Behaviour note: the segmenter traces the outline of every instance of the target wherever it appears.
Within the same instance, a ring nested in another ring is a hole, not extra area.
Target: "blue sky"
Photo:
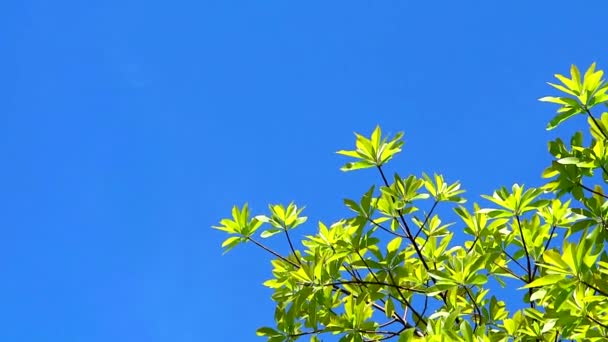
[[[4,80],[1,84],[0,149],[4,166],[0,169],[0,277],[0,341],[255,341],[255,328],[272,323],[274,307],[261,283],[270,276],[268,257],[248,244],[223,256],[219,245],[225,236],[209,227],[228,215],[232,205],[248,202],[257,213],[265,212],[267,204],[293,201],[305,206],[311,223],[298,234],[312,233],[316,220],[330,222],[347,213],[342,204],[343,197],[356,197],[379,179],[374,172],[342,173],[338,170],[344,160],[332,152],[352,146],[354,130],[367,134],[379,123],[388,132],[405,131],[405,152],[391,163],[389,170],[402,173],[440,172],[449,180],[461,180],[472,201],[500,186],[518,182],[538,186],[540,173],[549,160],[545,144],[555,133],[543,130],[555,108],[535,100],[551,92],[545,82],[575,63],[584,67],[597,60],[601,69],[608,67],[605,28],[608,1],[442,1],[179,1],[173,2],[127,1],[23,1],[3,3],[0,52]],[[557,132],[565,134],[578,127],[576,122]],[[280,251],[286,250],[282,243],[271,242]]]

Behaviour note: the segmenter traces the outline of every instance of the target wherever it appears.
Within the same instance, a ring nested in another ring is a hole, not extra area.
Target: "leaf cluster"
[[[541,175],[548,181],[538,189],[515,184],[509,188],[501,187],[492,194],[482,196],[485,202],[465,206],[464,191],[458,181],[449,182],[441,175],[386,175],[385,165],[403,148],[402,132],[392,138],[383,136],[379,126],[367,137],[356,133],[355,150],[339,150],[338,154],[354,158],[343,167],[343,171],[371,168],[377,169],[380,180],[358,199],[345,199],[344,204],[352,214],[330,224],[317,222],[316,233],[303,237],[300,249],[293,244],[290,232],[308,221],[296,204],[270,206],[268,215],[250,216],[248,206],[233,207],[232,218],[223,219],[216,228],[230,234],[222,245],[227,251],[239,244],[251,242],[273,255],[272,266],[273,277],[263,284],[273,290],[272,298],[276,303],[275,326],[259,328],[257,334],[275,342],[300,340],[319,341],[326,336],[334,336],[341,341],[456,341],[470,342],[545,341],[608,341],[608,256],[605,246],[608,236],[608,202],[603,187],[608,181],[608,113],[592,115],[597,106],[608,104],[608,86],[603,79],[603,73],[593,63],[582,76],[574,65],[569,76],[555,75],[561,84],[549,83],[562,94],[540,99],[560,106],[547,128],[552,129],[575,115],[587,115],[586,132],[574,132],[567,147],[560,138],[549,143],[549,151],[554,159]],[[265,226],[260,238],[269,238],[282,233],[290,246],[290,254],[283,256],[260,242],[255,235]],[[453,210],[455,215],[447,219],[438,213],[440,207]]]

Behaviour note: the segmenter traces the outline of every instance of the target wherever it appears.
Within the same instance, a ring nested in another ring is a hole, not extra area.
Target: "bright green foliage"
[[[295,249],[289,232],[307,221],[296,205],[271,205],[269,215],[250,217],[247,205],[233,208],[231,219],[223,219],[217,228],[233,235],[221,245],[228,250],[241,243],[252,242],[272,254],[273,277],[263,284],[274,291],[276,327],[262,327],[256,332],[270,341],[320,340],[326,336],[337,335],[331,340],[348,341],[566,341],[608,341],[608,256],[605,246],[608,236],[608,202],[603,187],[608,181],[608,112],[595,117],[593,112],[608,103],[608,86],[594,63],[583,75],[572,65],[570,77],[555,75],[562,85],[549,83],[564,94],[556,97],[545,97],[540,100],[559,104],[558,114],[547,126],[552,129],[574,115],[587,115],[586,131],[573,133],[568,147],[561,139],[549,142],[549,151],[555,159],[543,173],[548,182],[538,189],[516,184],[510,188],[502,187],[485,198],[483,207],[476,203],[466,208],[460,183],[447,181],[442,175],[402,176],[396,173],[389,180],[383,167],[402,149],[401,133],[391,139],[383,136],[378,126],[369,138],[356,134],[356,150],[337,152],[356,159],[341,169],[345,171],[376,167],[381,184],[373,186],[358,199],[345,199],[344,203],[352,215],[328,225],[319,221],[315,234],[306,236],[301,242],[302,250]],[[283,232],[290,247],[290,255],[282,256],[254,239],[254,235],[263,224],[268,227],[260,234],[263,239]],[[435,211],[438,206],[453,207],[456,221],[445,223]],[[455,234],[464,243],[454,243]]]
[[[348,163],[340,170],[347,171],[366,168],[375,166],[380,167],[391,159],[396,153],[400,152],[403,144],[401,139],[404,134],[400,133],[390,141],[386,138],[381,138],[381,130],[378,125],[369,139],[359,134],[355,133],[356,137],[356,150],[349,151],[343,150],[336,152],[339,154],[356,158],[358,161]]]

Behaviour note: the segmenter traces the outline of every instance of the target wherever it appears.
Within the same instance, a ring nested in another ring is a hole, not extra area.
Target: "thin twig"
[[[608,325],[605,324],[597,320],[590,315],[588,314],[585,316],[597,324],[601,326],[606,329],[608,329]]]
[[[608,293],[604,291],[603,291],[589,283],[583,280],[580,280],[583,284],[594,290],[598,293],[604,296],[608,297]]]
[[[297,268],[301,267],[300,266],[300,265],[282,256],[269,248],[250,237],[247,237],[247,239],[266,251],[272,254],[278,258],[292,265]]]
[[[523,233],[523,231],[519,217],[519,215],[516,215],[516,222],[517,222],[522,243],[526,257],[527,267],[528,278],[527,279],[527,283],[531,283],[533,280],[532,270],[529,252],[528,251],[525,239]],[[530,298],[531,298],[533,290],[534,289],[530,288],[528,290]],[[530,299],[530,305],[533,309],[534,307],[534,303],[535,302]]]
[[[439,202],[440,201],[435,200],[435,201],[428,214],[427,214],[423,223],[420,227],[414,238],[416,238],[419,236],[420,232],[422,232],[430,217],[431,217],[434,210]]]
[[[470,247],[468,248],[467,253],[467,254],[470,253],[475,246],[479,239],[479,235],[476,235],[475,239]]]
[[[467,286],[464,286],[464,288],[466,292],[470,298],[474,306],[474,307],[475,314],[477,314],[479,318],[479,321],[481,321],[482,314],[481,311],[472,295]],[[478,326],[478,324],[477,320],[474,320],[475,326],[473,330],[475,332]]]
[[[580,182],[577,184],[582,188],[594,194],[602,197],[606,199],[608,199],[608,196],[602,193],[590,188],[586,186]]]
[[[360,275],[358,273],[354,268],[350,267],[350,270],[345,263],[346,271],[353,277],[354,281],[340,281],[326,284],[332,286],[335,290],[335,288],[339,288],[339,285],[354,284],[358,284],[361,289],[365,285],[378,285],[387,286],[390,284],[385,284],[375,283],[367,281],[362,280]],[[395,313],[393,313],[393,317],[394,317],[400,322],[401,322],[404,327],[411,327],[411,325],[398,315]],[[371,302],[373,307],[385,313],[385,309],[381,306],[375,302]],[[385,303],[383,300],[383,304]]]
[[[367,219],[375,226],[393,235],[404,238],[406,238],[408,237],[404,235],[393,231],[381,225],[376,222],[371,218],[368,217]]]
[[[549,246],[554,233],[557,226],[555,225],[553,225],[548,239],[543,249],[539,255],[539,259],[540,259]],[[538,269],[538,265],[539,264],[535,263],[533,274],[535,275]]]
[[[414,248],[416,252],[419,259],[424,267],[426,271],[429,271],[429,267],[425,260],[421,250],[417,244],[405,219],[403,215],[401,210],[397,210],[398,214],[401,221],[402,225],[400,223],[400,226],[410,241]],[[387,179],[380,165],[376,166],[386,187],[390,187]],[[442,299],[447,306],[447,298],[445,293],[442,291],[439,295]],[[434,284],[435,282],[434,277],[432,280]],[[392,198],[393,202],[396,199]]]
[[[427,323],[425,319],[412,307],[410,303],[405,297],[402,293],[400,289],[397,289],[397,291],[406,306],[411,310],[413,314],[417,317],[413,324],[418,327],[419,322],[422,321],[425,327],[426,325],[427,327]],[[390,271],[391,270],[387,270],[387,273],[392,282],[396,285],[396,284],[395,280]]]
[[[517,264],[522,270],[526,271],[526,268],[520,263],[512,256],[506,251],[506,250],[502,249],[501,250],[509,259]]]
[[[286,227],[284,227],[284,231],[286,236],[291,250],[294,255],[294,256],[299,264],[301,264],[301,261],[296,253],[296,252],[291,241],[290,237],[288,233],[288,231]]]
[[[403,226],[400,225],[405,234],[408,238],[412,244],[417,254],[423,265],[428,272],[429,268],[423,256],[421,251],[418,246],[404,217],[401,210],[397,210],[398,214]],[[377,166],[383,180],[385,186],[390,187],[386,177],[381,167],[382,166]],[[393,200],[394,202],[394,197]]]
[[[396,322],[398,322],[398,320],[397,319],[393,319],[391,320],[379,325],[378,327],[381,328],[388,326]]]
[[[290,264],[296,268],[300,268],[300,265],[282,256],[276,252],[262,244],[250,237],[247,237],[247,240],[252,242],[261,248],[280,259]],[[337,284],[329,284],[327,285],[332,286],[333,290],[340,292],[348,296],[352,296],[357,299],[359,297],[355,294],[354,294],[346,289],[342,288]],[[403,324],[403,330],[414,327],[406,321],[393,312],[393,317],[394,317]],[[371,306],[383,313],[386,313],[386,309],[380,305],[372,301],[367,301]],[[419,336],[424,336],[424,333],[417,328],[416,333]]]
[[[511,275],[512,276],[521,281],[525,283],[525,281],[523,278],[516,274],[511,270],[501,265],[496,262],[494,262],[495,265],[499,267],[504,271],[505,271]]]
[[[597,129],[601,132],[605,139],[608,139],[608,136],[606,132],[604,132],[604,131],[595,118],[590,111],[586,106],[583,106],[584,109],[590,118],[591,118],[595,125]]]

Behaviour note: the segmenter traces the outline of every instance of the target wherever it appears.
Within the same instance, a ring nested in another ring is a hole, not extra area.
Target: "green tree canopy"
[[[458,182],[449,182],[441,175],[386,175],[385,166],[403,147],[402,132],[393,137],[384,136],[379,126],[367,137],[356,133],[355,149],[336,152],[353,159],[341,169],[347,171],[375,167],[382,185],[372,186],[358,199],[345,199],[344,203],[353,214],[330,224],[319,222],[317,233],[302,239],[302,249],[297,249],[289,233],[307,221],[302,208],[293,203],[269,205],[269,213],[253,216],[246,205],[233,208],[231,218],[222,219],[216,228],[230,235],[221,246],[227,251],[240,244],[250,242],[272,254],[273,277],[263,284],[274,291],[272,298],[276,302],[275,327],[261,327],[256,333],[274,342],[300,340],[320,341],[327,335],[337,335],[340,341],[559,341],[569,340],[608,341],[608,256],[605,246],[608,236],[608,201],[603,188],[608,182],[608,112],[602,112],[608,105],[608,85],[593,63],[582,76],[576,66],[571,67],[570,76],[555,75],[560,84],[548,83],[560,92],[559,96],[544,97],[539,100],[560,105],[547,127],[549,131],[567,120],[586,117],[585,129],[574,133],[567,144],[559,138],[547,144],[554,161],[541,173],[546,183],[539,189],[515,185],[498,189],[479,204],[465,205],[464,191]],[[264,244],[261,239],[283,236],[290,249],[289,255],[281,255]],[[453,208],[455,222],[445,223],[437,212],[440,205]],[[519,303],[505,303],[508,299],[519,298]]]

